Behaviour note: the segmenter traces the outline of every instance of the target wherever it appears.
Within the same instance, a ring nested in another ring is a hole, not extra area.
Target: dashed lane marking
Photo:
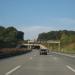
[[[66,65],[67,68],[73,72],[75,72],[75,69],[71,67],[68,65]]]
[[[14,71],[18,70],[21,66],[20,64],[19,66],[17,66],[6,73],[5,75],[11,75]]]

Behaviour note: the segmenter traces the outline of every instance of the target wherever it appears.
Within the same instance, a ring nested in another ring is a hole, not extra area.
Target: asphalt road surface
[[[39,55],[39,51],[37,50],[33,50],[32,52],[22,55],[9,58],[5,59],[1,59],[0,62],[0,75],[75,75],[75,58],[73,57],[74,58],[67,56],[55,53],[48,53],[48,55]]]

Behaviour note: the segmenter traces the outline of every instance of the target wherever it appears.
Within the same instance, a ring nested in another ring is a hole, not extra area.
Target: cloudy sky
[[[42,32],[46,32],[54,30],[75,30],[75,0],[0,0],[0,25],[5,27],[12,26],[16,27],[19,30],[23,31],[25,34],[24,38],[27,39],[32,39],[37,38],[38,34]]]

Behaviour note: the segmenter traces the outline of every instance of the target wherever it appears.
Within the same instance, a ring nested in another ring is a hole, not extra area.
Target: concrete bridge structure
[[[46,41],[31,41],[33,42],[29,41],[31,42],[27,41],[29,42],[25,44],[25,43],[22,44],[22,48],[23,46],[27,48],[34,49],[46,48],[53,49],[53,47],[56,43],[57,45],[57,50],[61,51],[60,50],[60,41],[58,40],[50,40]],[[52,47],[51,45],[52,43]]]

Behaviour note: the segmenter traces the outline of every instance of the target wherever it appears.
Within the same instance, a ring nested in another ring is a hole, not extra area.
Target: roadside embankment
[[[0,51],[0,59],[13,56],[19,55],[32,51],[31,49],[21,48],[1,48]]]

